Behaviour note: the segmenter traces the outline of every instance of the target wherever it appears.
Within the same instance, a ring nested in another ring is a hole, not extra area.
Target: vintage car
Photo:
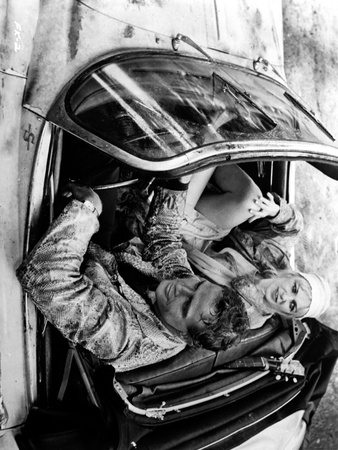
[[[1,194],[2,283],[0,359],[0,445],[6,449],[112,448],[167,449],[242,448],[258,439],[264,449],[264,432],[272,428],[277,434],[278,425],[298,411],[310,422],[313,410],[324,393],[337,356],[337,336],[314,320],[286,322],[275,316],[259,331],[250,335],[234,350],[223,352],[188,349],[173,359],[118,376],[83,351],[60,337],[45,321],[22,291],[15,274],[16,268],[41,236],[60,209],[60,188],[70,179],[89,185],[117,204],[120,189],[143,189],[156,178],[172,178],[222,164],[239,163],[264,191],[273,190],[287,199],[292,198],[293,161],[304,160],[337,179],[338,154],[335,139],[297,95],[288,87],[283,68],[282,3],[262,0],[237,2],[199,0],[171,1],[133,0],[66,0],[62,2],[27,0],[2,2],[0,22],[4,43],[1,55]],[[301,423],[301,432],[290,448],[300,448],[306,430],[305,419]]]

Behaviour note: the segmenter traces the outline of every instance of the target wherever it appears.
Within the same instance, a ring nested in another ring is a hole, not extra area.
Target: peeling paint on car
[[[82,29],[82,23],[81,25],[82,18],[80,10],[81,8],[81,4],[77,2],[74,2],[70,19],[70,28],[68,36],[69,38],[69,55],[72,60],[75,58],[78,51],[78,45],[80,36],[80,32]]]
[[[262,27],[262,15],[259,9],[257,9],[255,15],[255,25],[258,29]]]
[[[130,25],[127,25],[124,30],[124,37],[127,38],[132,38],[135,32],[134,27]]]
[[[136,4],[140,5],[145,6],[145,2],[146,4],[145,0],[130,0],[131,5],[132,4]]]

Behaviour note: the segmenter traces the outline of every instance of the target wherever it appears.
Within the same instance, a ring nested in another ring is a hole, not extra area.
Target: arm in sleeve
[[[169,279],[175,277],[184,277],[191,276],[193,273],[188,262],[186,252],[182,246],[180,231],[181,224],[184,216],[184,212],[187,190],[174,190],[158,186],[155,190],[154,196],[147,217],[143,239],[146,245],[143,256],[146,260],[151,261],[156,268],[160,279]]]
[[[278,203],[280,207],[279,213],[273,218],[267,218],[256,223],[251,230],[244,232],[250,235],[255,246],[257,246],[264,241],[271,240],[287,249],[291,249],[295,244],[300,234],[304,227],[302,214],[295,205],[287,203],[285,199],[281,198],[277,194],[273,194],[276,203]]]
[[[111,286],[110,292],[102,292],[93,285],[93,281],[81,273],[80,268],[91,237],[99,228],[97,217],[77,200],[73,200],[53,223],[45,235],[17,270],[17,275],[24,289],[38,308],[51,323],[58,328],[65,337],[76,343],[80,343],[94,353],[97,357],[107,359],[114,359],[129,345],[128,326],[128,314],[133,314],[128,308],[128,303],[122,297],[122,305],[119,301],[120,294]]]

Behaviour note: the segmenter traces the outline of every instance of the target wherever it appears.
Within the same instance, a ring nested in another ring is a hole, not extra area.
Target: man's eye
[[[214,310],[210,310],[209,313],[204,315],[204,312],[201,316],[200,319],[203,323],[204,325],[209,326],[217,320],[217,312],[213,309]]]
[[[297,303],[295,301],[291,301],[293,302],[290,302],[290,310],[291,312],[295,312],[297,309]]]
[[[212,324],[213,320],[211,319],[209,319],[201,317],[201,321],[202,321],[204,325],[208,326]]]
[[[188,314],[189,309],[193,298],[191,295],[184,303],[182,307],[182,314],[183,318],[186,318]]]

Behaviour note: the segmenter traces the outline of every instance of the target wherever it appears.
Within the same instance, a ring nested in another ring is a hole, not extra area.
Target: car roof
[[[105,56],[117,54],[133,49],[173,51],[171,39],[180,33],[187,36],[212,55],[221,60],[223,56],[252,68],[253,62],[262,56],[283,76],[283,53],[282,10],[281,1],[269,2],[259,0],[250,4],[239,2],[211,2],[207,0],[192,0],[163,2],[127,2],[121,0],[98,2],[91,0],[84,2],[47,2],[39,16],[32,55],[29,68],[24,105],[45,118],[56,97],[64,86],[84,69]],[[182,43],[179,51],[194,56],[200,55],[195,49]],[[267,70],[272,77],[275,72],[261,64],[259,70]],[[194,20],[190,20],[192,7],[194,12]],[[176,20],[167,20],[171,16]],[[49,26],[53,19],[53,27]]]
[[[24,99],[24,107],[43,117],[92,144],[135,169],[165,176],[178,176],[189,167],[196,169],[229,161],[234,162],[263,159],[299,159],[332,161],[338,163],[337,152],[330,139],[307,139],[305,143],[300,139],[285,138],[273,140],[273,147],[267,138],[239,142],[235,139],[215,146],[205,146],[187,154],[183,153],[164,161],[151,161],[145,165],[143,160],[128,152],[121,152],[119,146],[108,143],[94,132],[90,134],[68,118],[65,103],[67,92],[78,78],[95,66],[110,58],[119,58],[134,52],[166,53],[183,57],[208,59],[235,66],[243,70],[250,71],[255,76],[271,80],[287,88],[283,65],[282,1],[270,2],[259,0],[249,4],[242,2],[211,2],[207,0],[193,0],[165,2],[125,2],[121,0],[97,2],[91,0],[86,2],[66,3],[48,2],[42,9],[38,22]],[[52,17],[53,27],[48,26]],[[190,20],[192,9],[194,20]],[[176,20],[167,20],[172,16]]]

